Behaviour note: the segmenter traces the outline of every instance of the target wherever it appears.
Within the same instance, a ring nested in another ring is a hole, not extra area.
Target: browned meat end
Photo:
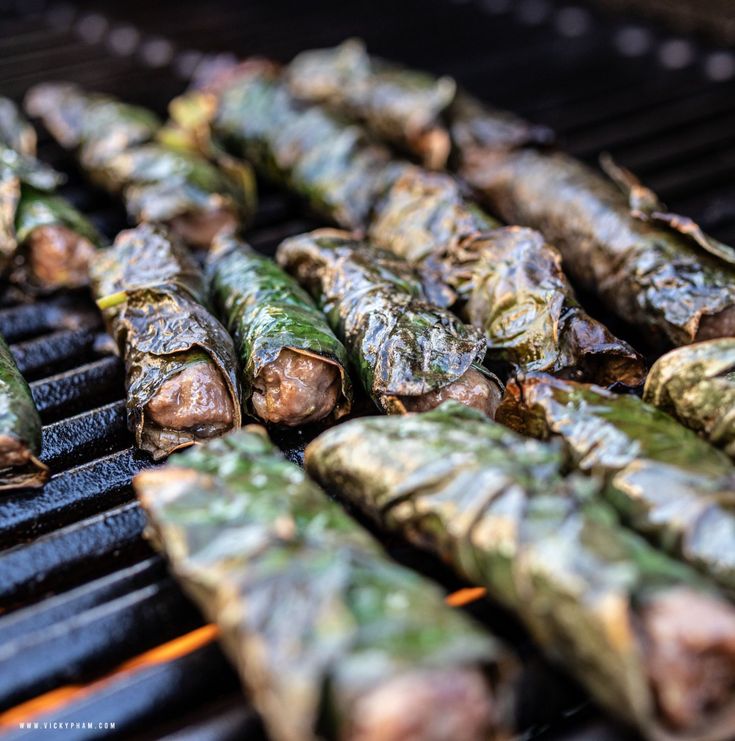
[[[284,349],[276,360],[263,367],[254,380],[253,387],[252,404],[257,415],[266,422],[280,425],[295,426],[316,422],[328,416],[334,409],[340,397],[341,379],[338,367],[326,360]]]
[[[431,410],[443,402],[452,399],[479,410],[492,419],[502,398],[502,391],[498,386],[480,372],[471,368],[459,379],[446,386],[419,396],[411,397],[401,397],[404,406],[408,412],[418,412]]]
[[[359,699],[351,716],[351,724],[343,737],[352,741],[451,741],[486,741],[493,738],[493,706],[490,688],[479,672],[467,669],[411,673],[397,678],[374,690]]]
[[[95,247],[89,240],[63,225],[49,225],[38,227],[31,232],[28,238],[28,258],[32,273],[39,282],[49,287],[59,287],[64,286],[77,287],[88,283],[88,270],[95,253]]]
[[[697,334],[694,341],[700,341],[725,337],[730,337],[735,336],[735,307],[730,307],[714,315],[702,317]]]
[[[423,163],[427,168],[439,170],[445,168],[451,149],[451,139],[448,132],[442,128],[431,128],[422,133],[418,141],[417,146],[418,150],[421,154]]]
[[[233,424],[234,414],[232,400],[222,375],[212,364],[203,361],[188,366],[165,381],[146,406],[146,413],[149,420],[164,429],[193,431],[200,437],[207,437],[219,433]]]
[[[650,680],[661,712],[667,725],[676,729],[692,728],[707,723],[708,717],[735,701],[735,609],[726,602],[686,588],[677,588],[659,596],[642,610]]]
[[[173,218],[169,223],[171,230],[176,234],[188,245],[199,248],[208,249],[215,236],[222,230],[231,231],[237,227],[237,217],[230,209],[222,208],[211,211],[187,213]]]
[[[24,465],[29,462],[31,456],[31,452],[26,444],[11,436],[7,435],[0,435],[0,468],[6,468]]]

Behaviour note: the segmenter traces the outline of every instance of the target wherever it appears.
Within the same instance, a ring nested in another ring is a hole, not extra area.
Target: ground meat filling
[[[731,307],[711,316],[705,316],[701,319],[698,331],[694,341],[699,341],[724,337],[735,336],[735,307]]]
[[[435,128],[425,131],[418,140],[418,148],[422,155],[422,159],[426,167],[430,169],[441,169],[445,167],[448,158],[451,151],[451,139],[448,133],[444,130],[440,128]]]
[[[479,672],[468,670],[438,671],[407,674],[391,681],[360,698],[351,716],[351,727],[345,736],[350,741],[452,741],[486,741],[493,738],[493,710],[489,686]]]
[[[0,469],[24,465],[31,459],[31,453],[28,447],[19,440],[8,435],[0,435]]]
[[[212,364],[202,361],[188,366],[165,381],[146,406],[146,414],[149,420],[163,429],[191,431],[200,437],[207,437],[218,434],[232,425],[234,417],[234,412],[231,397],[221,373]]]
[[[459,379],[444,387],[416,397],[400,397],[406,410],[410,412],[418,412],[431,410],[443,402],[452,399],[471,407],[477,409],[493,419],[502,397],[502,392],[498,386],[480,372],[471,368]]]
[[[229,209],[221,208],[212,211],[188,213],[174,217],[169,223],[171,230],[190,246],[204,249],[208,249],[215,236],[223,229],[230,231],[237,227],[237,217]]]
[[[316,422],[328,416],[334,409],[340,397],[341,389],[341,376],[335,364],[319,358],[283,349],[276,360],[266,365],[255,378],[253,385],[252,404],[256,414],[265,421],[274,424],[289,426],[296,426]]]
[[[677,729],[693,728],[706,723],[708,718],[732,701],[735,690],[735,608],[724,602],[685,588],[677,588],[659,596],[643,609],[642,615],[650,679],[661,712],[668,726]]]
[[[64,286],[77,287],[88,283],[88,272],[90,263],[96,251],[94,246],[89,240],[63,225],[48,225],[35,228],[30,234],[27,241],[29,265],[34,276],[40,283],[50,287],[59,287]]]

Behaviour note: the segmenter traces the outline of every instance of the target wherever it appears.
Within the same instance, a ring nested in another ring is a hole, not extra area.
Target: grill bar
[[[117,357],[109,356],[91,362],[78,368],[49,377],[31,384],[33,398],[44,423],[54,422],[64,417],[88,410],[90,406],[104,404],[119,398],[119,392],[123,379],[123,365]]]
[[[201,622],[201,617],[169,578],[126,593],[107,603],[92,608],[10,643],[5,643],[0,650],[0,660],[15,667],[14,671],[0,675],[0,708],[6,708],[61,685],[70,679],[92,677],[109,666],[176,637],[180,632],[195,629]]]
[[[701,94],[695,94],[683,101],[678,100],[657,107],[646,113],[637,112],[628,116],[612,119],[588,133],[577,131],[569,148],[573,154],[583,156],[592,154],[604,149],[612,149],[623,144],[636,144],[659,135],[664,131],[702,121],[723,112],[731,112],[735,107],[735,99],[712,92],[705,92]]]
[[[46,333],[61,330],[76,330],[86,328],[92,329],[98,327],[100,323],[99,313],[93,311],[87,300],[82,304],[72,295],[67,295],[47,301],[24,305],[0,310],[0,331],[9,343],[13,343]]]
[[[260,722],[254,712],[243,705],[242,698],[239,691],[222,701],[218,700],[209,704],[202,710],[185,716],[176,723],[170,723],[163,727],[155,729],[155,735],[146,734],[145,738],[155,738],[164,741],[234,741],[245,739],[249,741],[260,741],[265,738]]]
[[[128,446],[131,442],[127,427],[124,401],[116,401],[111,403],[49,425],[43,429],[42,459],[54,472],[87,462],[91,459],[111,454],[119,448]]]
[[[36,536],[63,525],[73,523],[83,517],[101,512],[110,507],[133,498],[130,481],[136,473],[152,465],[149,458],[134,449],[129,448],[71,469],[53,477],[40,493],[30,497],[23,491],[9,495],[0,500],[0,545],[8,545],[15,541]],[[4,552],[0,552],[0,561],[4,556]]]
[[[0,643],[4,646],[12,642],[23,642],[28,636],[47,628],[51,628],[56,624],[81,615],[86,610],[92,609],[134,590],[147,586],[161,579],[166,573],[164,562],[158,557],[154,556],[106,576],[84,584],[79,587],[49,598],[40,603],[18,610],[4,618],[0,623]]]
[[[150,554],[149,548],[141,539],[145,519],[137,503],[129,503],[122,506],[66,526],[41,536],[29,543],[16,546],[0,552],[0,608],[5,609],[38,598],[52,589],[57,591],[111,570],[119,564],[130,563],[134,558]]]
[[[20,370],[28,380],[36,380],[73,368],[78,362],[79,357],[90,354],[99,340],[103,335],[99,335],[88,328],[76,330],[58,330],[40,338],[17,344],[13,348],[13,355]]]

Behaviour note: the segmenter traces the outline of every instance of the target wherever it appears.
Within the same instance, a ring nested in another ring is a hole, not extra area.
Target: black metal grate
[[[361,35],[374,52],[454,76],[481,96],[555,127],[568,149],[590,161],[603,149],[640,173],[673,208],[689,213],[724,240],[735,240],[735,55],[692,38],[674,37],[636,20],[602,16],[586,6],[548,0],[486,0],[482,2],[427,0],[289,3],[263,0],[172,5],[131,0],[126,3],[17,1],[15,10],[0,2],[0,90],[19,99],[30,85],[47,78],[68,79],[162,110],[167,100],[185,87],[185,78],[204,53],[266,54],[285,60],[303,48],[337,43],[349,35]],[[167,574],[164,564],[141,539],[145,520],[132,495],[130,478],[151,462],[132,448],[125,422],[121,363],[113,354],[95,309],[85,293],[71,293],[24,305],[10,294],[0,301],[0,326],[31,385],[45,424],[43,457],[54,473],[43,492],[16,492],[0,499],[0,711],[62,686],[101,678],[127,659],[200,626],[202,619]],[[104,681],[89,695],[50,713],[54,720],[115,721],[117,735],[219,739],[260,737],[261,731],[219,649],[211,643],[181,657]],[[110,237],[126,225],[121,207],[85,184],[64,152],[42,137],[40,156],[71,175],[64,192]],[[287,197],[265,188],[250,240],[269,254],[282,238],[313,226]],[[587,710],[536,734],[547,738],[622,738],[622,732]],[[298,433],[281,439],[289,455],[297,458],[304,442]],[[70,729],[64,738],[91,737],[95,732]],[[479,606],[474,611],[484,620],[493,611]],[[406,561],[414,557],[408,548],[396,554]],[[33,733],[11,728],[11,737]],[[432,571],[435,565],[413,564]]]

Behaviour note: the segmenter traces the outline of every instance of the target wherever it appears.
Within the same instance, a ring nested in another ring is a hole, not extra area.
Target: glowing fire
[[[483,598],[487,595],[487,590],[483,587],[470,587],[460,589],[450,594],[445,597],[445,603],[452,607],[461,607]]]

